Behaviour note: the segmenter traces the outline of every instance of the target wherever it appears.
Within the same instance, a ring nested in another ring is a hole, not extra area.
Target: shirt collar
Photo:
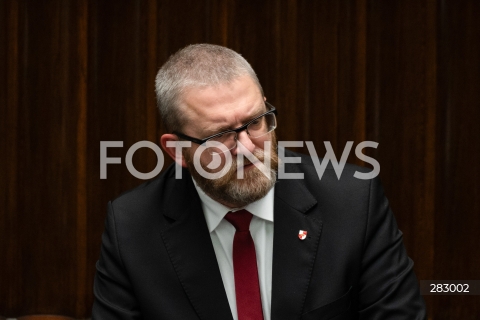
[[[262,219],[273,222],[274,187],[272,187],[264,197],[255,202],[251,203],[244,207],[232,209],[216,201],[206,194],[196,183],[192,176],[193,182],[202,203],[202,207],[209,231],[210,232],[214,231],[227,213],[231,211],[233,212],[244,209],[250,212],[255,216]]]

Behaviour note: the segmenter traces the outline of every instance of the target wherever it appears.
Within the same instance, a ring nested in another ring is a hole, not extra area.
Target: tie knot
[[[235,227],[237,232],[240,232],[249,231],[249,226],[252,218],[252,214],[249,212],[245,210],[238,210],[240,211],[232,212],[228,212],[225,217],[225,219]]]

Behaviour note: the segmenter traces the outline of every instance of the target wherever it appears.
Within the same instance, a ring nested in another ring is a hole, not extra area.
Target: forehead
[[[231,129],[240,126],[252,118],[264,111],[263,97],[257,84],[248,76],[244,76],[236,79],[229,83],[208,87],[196,88],[190,88],[183,94],[181,106],[183,115],[186,120],[183,130],[185,134],[200,137],[204,136],[209,133],[213,134],[222,130]]]

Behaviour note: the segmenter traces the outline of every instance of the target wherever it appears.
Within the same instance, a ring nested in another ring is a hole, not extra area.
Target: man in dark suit
[[[425,308],[412,267],[413,263],[406,254],[399,231],[378,179],[363,180],[353,177],[355,171],[369,171],[347,164],[339,180],[333,168],[327,168],[320,180],[311,158],[286,151],[286,157],[299,157],[300,162],[287,164],[286,158],[278,160],[274,130],[276,126],[276,109],[267,103],[255,73],[241,56],[229,49],[211,45],[193,45],[179,51],[160,69],[156,81],[156,91],[161,115],[170,133],[161,137],[162,148],[177,162],[160,176],[122,195],[108,204],[108,212],[94,287],[95,295],[93,319],[385,319],[425,319]],[[299,179],[277,179],[277,169],[280,165],[279,172],[297,173]]]

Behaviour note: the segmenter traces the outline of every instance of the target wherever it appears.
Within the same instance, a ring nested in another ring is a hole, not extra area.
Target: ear
[[[174,147],[169,147],[167,146],[167,142],[172,141],[179,141],[178,137],[176,135],[172,134],[163,134],[160,138],[160,142],[162,147],[167,154],[176,162],[183,167],[187,168],[187,165],[183,155],[182,154],[180,159],[176,159],[176,148]]]

